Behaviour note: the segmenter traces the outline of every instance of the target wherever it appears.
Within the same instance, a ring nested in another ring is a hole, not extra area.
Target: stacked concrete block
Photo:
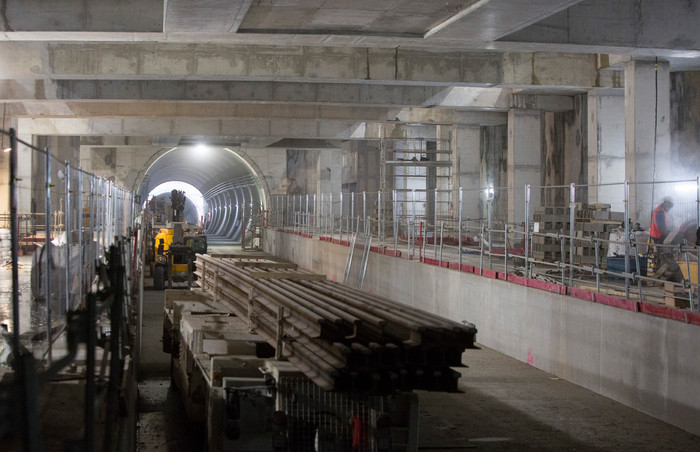
[[[568,235],[570,228],[570,209],[567,207],[544,207],[540,206],[535,208],[533,215],[533,225],[534,231],[540,234],[557,234],[561,232],[565,235]],[[542,235],[536,235],[533,239],[532,254],[535,259],[549,261],[558,261],[562,260],[561,246],[560,240],[555,237],[546,237]],[[565,242],[564,257],[568,261],[569,248]]]
[[[610,233],[622,223],[625,213],[610,211],[609,207],[591,206],[584,203],[577,203],[575,209],[574,236],[577,238],[574,249],[573,264],[595,264],[595,242],[587,239],[596,235],[601,239],[607,240]],[[567,236],[570,234],[570,207],[536,207],[533,216],[535,230],[542,234],[555,234],[562,233]],[[569,261],[570,248],[568,239],[564,239],[564,253],[562,257],[562,249],[560,240],[556,237],[546,237],[541,235],[533,237],[533,258],[551,261]],[[599,243],[599,262],[604,262],[607,251],[607,243]]]

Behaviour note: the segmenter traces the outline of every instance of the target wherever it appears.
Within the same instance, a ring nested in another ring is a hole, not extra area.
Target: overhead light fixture
[[[9,147],[5,148],[4,147],[3,152],[6,153],[11,151],[11,148]],[[3,135],[3,142],[4,140],[4,133]]]

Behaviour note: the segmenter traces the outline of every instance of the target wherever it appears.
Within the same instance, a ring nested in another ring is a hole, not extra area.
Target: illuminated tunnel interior
[[[258,211],[260,205],[264,203],[264,193],[260,181],[253,168],[242,156],[227,148],[217,147],[189,146],[174,148],[164,153],[149,167],[138,191],[143,200],[149,195],[162,197],[169,201],[170,193],[173,188],[184,190],[187,198],[184,215],[187,222],[203,225],[209,241],[225,241],[235,244],[240,243],[245,221],[249,223],[250,215],[243,216],[244,208],[248,213],[253,205]]]

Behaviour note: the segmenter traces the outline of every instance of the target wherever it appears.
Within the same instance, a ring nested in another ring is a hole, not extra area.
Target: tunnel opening
[[[185,220],[202,226],[210,242],[222,242],[236,245],[240,243],[245,229],[251,221],[250,211],[262,211],[266,203],[264,184],[253,165],[248,161],[244,153],[227,148],[198,145],[178,147],[163,151],[147,169],[138,191],[144,200],[156,196],[169,198],[171,189],[183,190],[187,198],[185,209]]]

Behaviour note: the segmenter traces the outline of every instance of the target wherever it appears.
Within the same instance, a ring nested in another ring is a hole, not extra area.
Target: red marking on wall
[[[638,302],[624,299],[608,295],[595,293],[594,296],[594,301],[598,303],[620,308],[636,312],[640,311],[639,310]]]
[[[674,309],[668,306],[662,306],[648,303],[644,302],[639,302],[641,312],[652,315],[667,318],[673,318],[673,313]]]
[[[508,274],[508,281],[509,281],[515,284],[522,285],[526,285],[527,281],[527,278],[520,276],[512,274]]]
[[[531,365],[533,365],[534,361],[534,359],[533,355],[532,355],[530,350],[528,348],[527,353],[527,363]]]
[[[493,270],[485,269],[482,270],[482,275],[488,278],[490,278],[495,279],[497,276],[497,271]]]
[[[336,280],[336,276],[337,275],[333,274],[332,279],[334,282]]]
[[[577,298],[588,301],[594,301],[594,296],[593,292],[590,291],[577,288],[570,288],[570,295]]]

